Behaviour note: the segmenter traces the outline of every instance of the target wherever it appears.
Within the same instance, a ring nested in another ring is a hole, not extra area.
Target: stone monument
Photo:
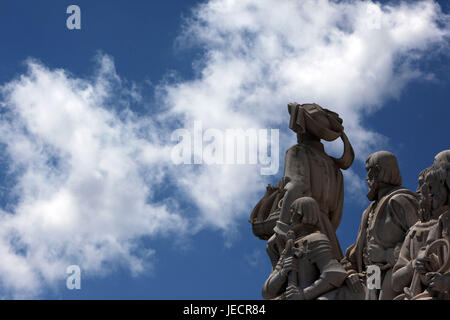
[[[450,149],[437,155],[432,166],[424,170],[419,176],[419,185],[417,191],[419,198],[419,213],[420,219],[409,231],[402,246],[399,258],[395,266],[392,281],[393,286],[402,292],[395,300],[450,300],[450,294],[450,237],[450,228],[449,224],[450,216],[449,206],[450,202]]]
[[[268,185],[265,194],[253,209],[250,218],[254,235],[267,242],[266,249],[272,264],[272,270],[263,287],[262,294],[264,299],[279,300],[353,300],[357,299],[378,300],[413,300],[450,299],[450,150],[442,151],[435,156],[433,165],[420,173],[417,193],[403,187],[399,166],[395,155],[387,151],[378,151],[369,156],[366,161],[369,206],[363,213],[355,243],[347,249],[344,256],[335,233],[341,221],[344,197],[343,176],[341,171],[350,167],[354,159],[353,149],[344,131],[343,121],[338,114],[315,104],[289,103],[288,108],[290,116],[289,128],[296,133],[298,143],[287,150],[285,157],[284,175],[275,186]],[[344,146],[343,156],[338,159],[327,155],[320,140],[333,141],[342,138]],[[380,288],[372,288],[366,285],[368,270],[379,269]]]
[[[352,163],[354,159],[353,149],[344,131],[341,118],[335,113],[316,104],[307,104],[289,103],[288,108],[290,116],[290,127],[297,135],[298,143],[286,151],[285,159],[284,175],[280,182],[273,187],[268,184],[266,194],[254,208],[250,217],[254,234],[264,240],[268,240],[267,251],[273,267],[277,264],[280,254],[284,247],[290,219],[289,209],[294,200],[303,197],[312,197],[317,201],[320,211],[319,218],[323,227],[323,233],[329,238],[333,256],[338,260],[342,258],[342,251],[335,233],[341,221],[344,195],[343,180],[341,169],[347,169]],[[341,158],[337,159],[326,154],[323,145],[320,140],[334,141],[340,137],[344,144],[344,152]]]

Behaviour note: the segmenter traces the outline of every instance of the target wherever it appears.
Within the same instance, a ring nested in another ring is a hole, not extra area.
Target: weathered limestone
[[[424,170],[419,176],[419,184],[416,193],[404,188],[397,159],[390,151],[378,151],[369,156],[366,161],[369,207],[363,212],[356,240],[346,251],[344,257],[335,232],[341,222],[344,196],[342,169],[348,169],[354,160],[353,149],[344,132],[342,121],[336,113],[314,104],[289,103],[288,108],[290,116],[290,127],[297,135],[298,143],[286,151],[284,176],[275,186],[267,185],[265,196],[260,200],[251,213],[250,220],[254,234],[267,242],[267,252],[272,263],[272,271],[264,284],[262,294],[265,299],[282,300],[352,300],[356,299],[379,300],[413,300],[450,299],[450,150],[442,151],[436,155],[432,166]],[[327,155],[320,140],[333,141],[340,137],[345,145],[342,158],[337,159]],[[378,287],[368,280],[378,276]]]
[[[379,151],[369,156],[366,161],[367,179],[369,187],[368,199],[372,201],[369,207],[364,211],[357,237],[356,242],[346,250],[346,256],[342,261],[350,276],[349,282],[354,282],[356,276],[363,277],[368,266],[377,265],[381,270],[381,289],[368,290],[367,300],[391,300],[398,294],[391,285],[392,268],[396,262],[407,231],[417,220],[418,202],[415,193],[401,187],[402,180],[396,157],[392,153],[385,151]]]
[[[450,150],[446,150],[437,155],[432,166],[424,170],[419,177],[419,186],[417,190],[419,196],[420,220],[409,231],[404,241],[398,261],[394,268],[392,283],[398,290],[402,290],[402,294],[396,297],[397,300],[413,300],[450,299],[450,246],[449,242],[450,228],[449,224],[450,216],[449,206],[450,202]]]

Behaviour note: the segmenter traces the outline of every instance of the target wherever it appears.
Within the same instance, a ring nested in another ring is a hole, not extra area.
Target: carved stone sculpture
[[[277,264],[281,252],[284,248],[289,227],[290,216],[289,209],[292,203],[300,197],[312,197],[317,201],[320,211],[319,218],[323,227],[323,232],[329,239],[333,257],[342,259],[342,252],[335,232],[341,221],[344,195],[342,169],[346,169],[353,163],[354,153],[351,145],[343,130],[342,121],[337,114],[316,104],[305,104],[289,103],[288,108],[291,117],[290,128],[297,133],[298,143],[286,151],[284,177],[275,187],[268,185],[266,194],[255,207],[249,219],[253,226],[253,232],[262,239],[268,240],[267,249],[273,268]],[[344,144],[344,155],[339,159],[328,156],[320,139],[332,141],[340,137]]]
[[[450,299],[450,246],[449,241],[450,229],[449,225],[450,215],[449,205],[450,201],[450,149],[437,154],[433,165],[422,172],[419,177],[419,184],[417,192],[419,196],[420,216],[420,221],[411,228],[406,237],[401,250],[399,258],[395,266],[392,281],[393,287],[404,292],[394,299],[399,300],[411,300]]]
[[[342,300],[366,299],[371,300],[411,300],[450,299],[450,150],[443,151],[436,155],[432,166],[419,174],[419,185],[416,193],[402,187],[402,179],[396,157],[388,151],[375,152],[366,159],[367,182],[369,189],[367,196],[371,203],[363,213],[355,243],[348,247],[343,257],[336,232],[342,217],[344,194],[342,169],[348,169],[354,160],[353,149],[343,130],[342,119],[335,113],[316,104],[305,104],[289,103],[288,108],[290,116],[290,127],[297,135],[298,143],[287,150],[283,177],[275,186],[268,185],[265,194],[253,209],[250,217],[253,233],[259,238],[267,241],[266,249],[272,264],[272,270],[263,287],[262,294],[265,299],[284,300]],[[345,147],[342,157],[337,159],[326,154],[321,139],[333,141],[340,137]]]
[[[366,161],[367,179],[369,190],[367,196],[372,202],[368,208],[364,211],[357,237],[356,242],[346,250],[346,256],[342,261],[349,274],[348,283],[353,287],[359,283],[369,265],[377,265],[381,270],[381,289],[375,289],[369,290],[366,299],[373,300],[391,300],[398,294],[392,286],[391,280],[392,268],[396,263],[405,235],[410,227],[415,224],[418,219],[418,205],[416,194],[400,186],[402,181],[396,157],[392,153],[385,151],[379,151],[369,156]]]
[[[342,286],[347,275],[346,271],[342,266],[333,256],[331,244],[326,235],[321,231],[323,227],[320,218],[321,213],[317,203],[312,197],[304,197],[296,200],[290,205],[291,221],[288,233],[289,238],[283,251],[274,269],[264,285],[262,294],[265,299],[307,300],[318,299],[358,299],[364,296],[353,294],[346,286]]]

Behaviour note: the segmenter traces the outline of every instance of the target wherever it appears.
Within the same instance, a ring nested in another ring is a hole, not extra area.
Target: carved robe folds
[[[381,277],[381,289],[379,293],[374,290],[370,290],[368,299],[391,300],[399,293],[393,290],[391,281],[392,269],[398,258],[405,235],[410,227],[415,224],[418,219],[417,215],[418,205],[416,195],[409,190],[399,187],[395,187],[388,191],[379,200],[372,202],[370,206],[364,211],[356,242],[346,250],[346,257],[342,261],[349,273],[364,273],[368,265],[374,264],[379,266],[382,272]],[[381,248],[382,257],[375,257],[369,247],[374,246]]]
[[[406,236],[397,261],[393,269],[392,281],[393,289],[397,292],[402,292],[404,287],[410,287],[414,275],[413,262],[421,250],[426,245],[428,236],[432,228],[437,222],[437,220],[430,220],[432,221],[423,222],[419,221],[411,228]],[[423,291],[420,285],[419,292]]]

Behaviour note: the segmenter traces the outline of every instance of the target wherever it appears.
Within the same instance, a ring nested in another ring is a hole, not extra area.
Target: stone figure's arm
[[[363,235],[365,227],[366,222],[365,218],[368,214],[370,207],[363,212],[356,240],[351,246],[346,249],[345,256],[341,261],[341,263],[349,275],[354,274],[359,272],[358,269],[357,256],[358,254],[356,249],[357,249],[358,242]]]
[[[392,220],[398,225],[403,232],[405,235],[409,229],[418,221],[418,203],[416,198],[410,195],[401,194],[397,194],[390,199],[387,205],[387,209],[390,215]],[[399,255],[402,245],[403,245],[404,237],[402,237],[401,241],[391,248],[387,248],[386,252],[385,257],[386,262],[392,265],[395,265]]]
[[[402,228],[405,232],[409,230],[418,220],[418,209],[419,207],[417,199],[411,195],[407,194],[397,194],[392,197],[388,203],[388,207],[389,211],[395,220]]]
[[[262,293],[263,298],[267,300],[276,298],[285,291],[287,283],[287,274],[284,273],[282,267],[282,260],[281,257],[275,268],[272,272],[269,277],[266,281],[263,286]]]
[[[325,235],[318,233],[314,240],[308,243],[308,251],[310,255],[310,261],[319,269],[320,277],[310,286],[303,290],[305,300],[312,300],[329,291],[341,286],[347,276],[347,272],[337,260],[333,258],[331,247],[328,239]]]
[[[336,209],[331,212],[330,213],[330,221],[334,231],[336,231],[340,224],[342,217],[343,210],[344,196],[344,187],[343,183],[339,184],[338,183],[339,190],[337,190],[338,194],[337,201],[337,205]],[[340,181],[343,181],[342,173],[339,170],[338,174],[340,177]]]
[[[414,230],[410,230],[406,236],[400,251],[397,262],[393,268],[392,279],[392,288],[398,292],[402,292],[404,287],[409,287],[411,283],[414,271],[413,266],[413,258],[415,257],[410,257],[410,244],[412,236]]]
[[[310,172],[308,157],[304,148],[298,146],[294,146],[287,150],[285,158],[285,167],[284,176],[290,179],[285,188],[285,193],[282,204],[278,226],[278,230],[281,230],[286,233],[288,231],[290,218],[289,209],[292,202],[298,198],[312,195],[311,191]]]
[[[433,226],[432,226],[427,237],[426,244],[430,244],[436,240],[441,238],[442,234],[441,233],[441,229],[438,222]]]

